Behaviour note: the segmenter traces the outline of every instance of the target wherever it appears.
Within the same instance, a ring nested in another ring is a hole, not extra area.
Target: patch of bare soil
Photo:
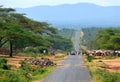
[[[8,64],[12,66],[14,68],[18,68],[22,65],[20,65],[20,61],[21,61],[27,58],[32,58],[30,57],[23,57],[19,56],[15,56],[11,58],[10,57],[6,58],[8,62]]]
[[[66,58],[65,54],[60,53],[56,53],[58,54],[54,54],[56,55],[54,56],[49,57],[50,60],[54,61],[57,65],[57,66],[61,66],[61,61]]]
[[[7,63],[13,67],[11,68],[19,68],[21,65],[18,63],[22,60],[26,60],[24,59],[33,58],[31,57],[26,57],[18,56],[10,57],[7,55],[0,54],[0,57],[2,57],[6,58],[8,62]],[[56,63],[58,66],[60,64],[62,59],[64,59],[64,54],[58,53],[59,54],[55,54],[55,56],[50,56],[45,58],[48,58],[52,61]]]
[[[65,55],[61,53],[57,53],[57,54],[54,55],[56,56],[63,56]]]
[[[80,33],[81,37],[85,36],[84,35],[84,32],[82,30]]]
[[[105,69],[111,72],[120,72],[120,58],[117,58],[115,59],[103,60],[104,66],[105,64]]]

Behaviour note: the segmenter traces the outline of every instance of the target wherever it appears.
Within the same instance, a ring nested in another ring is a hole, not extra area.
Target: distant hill
[[[85,26],[120,26],[120,6],[111,6],[107,7],[99,6],[94,4],[86,3],[81,3],[77,4],[67,4],[55,6],[38,6],[27,8],[22,8],[24,9],[20,8],[16,9],[18,11],[16,12],[22,13],[26,13],[28,17],[29,17],[36,20],[42,21],[46,21],[53,24],[53,25],[61,27],[68,27],[73,28],[74,26],[80,28],[78,27]]]

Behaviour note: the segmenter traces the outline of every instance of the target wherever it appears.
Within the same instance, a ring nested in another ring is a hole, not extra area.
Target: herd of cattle
[[[115,51],[111,50],[93,50],[92,53],[93,56],[112,56],[110,55],[119,56],[120,58],[120,51],[118,50]]]

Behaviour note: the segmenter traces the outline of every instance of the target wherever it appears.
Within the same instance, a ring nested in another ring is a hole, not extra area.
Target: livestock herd
[[[111,55],[116,56],[120,57],[120,51],[118,50],[115,51],[111,50],[93,50],[92,53],[93,56],[113,56]]]

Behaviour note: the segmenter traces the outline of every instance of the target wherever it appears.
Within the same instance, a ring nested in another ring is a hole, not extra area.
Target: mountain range
[[[84,27],[92,27],[90,26],[99,27],[119,27],[120,25],[120,6],[110,6],[104,7],[106,6],[101,6],[89,3],[79,3],[77,4],[67,4],[52,6],[37,6],[26,8],[16,8],[16,11],[19,13],[25,13],[27,17],[29,17],[35,20],[48,22],[49,23],[53,25],[53,26],[60,27],[66,27],[70,28],[77,27],[75,28]]]

